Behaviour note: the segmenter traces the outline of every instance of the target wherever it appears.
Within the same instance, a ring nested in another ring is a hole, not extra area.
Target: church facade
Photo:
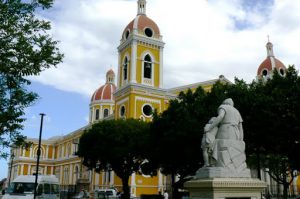
[[[98,88],[92,95],[89,110],[89,123],[85,126],[64,136],[53,137],[46,140],[42,140],[41,155],[39,173],[47,175],[57,175],[61,185],[67,186],[81,183],[87,185],[90,191],[92,191],[97,188],[105,188],[114,187],[121,191],[121,180],[109,168],[101,173],[97,173],[93,170],[89,170],[82,165],[82,161],[76,154],[80,137],[85,129],[94,123],[98,121],[109,119],[132,118],[141,119],[145,121],[151,121],[152,117],[152,112],[155,108],[160,113],[168,108],[169,100],[174,99],[181,91],[185,91],[189,89],[194,90],[201,85],[208,92],[217,80],[226,83],[230,82],[222,75],[215,79],[169,89],[163,88],[163,58],[164,44],[158,25],[146,15],[146,0],[138,0],[138,7],[136,16],[125,28],[121,35],[120,45],[118,47],[118,72],[116,77],[113,70],[109,70],[106,74],[106,83]],[[19,175],[31,175],[35,173],[36,169],[36,159],[38,139],[34,138],[27,139],[34,144],[28,149],[18,148],[12,150],[14,158],[9,164],[8,178],[11,181]],[[143,175],[133,174],[130,178],[129,183],[132,196],[139,196],[142,194],[155,194],[166,189],[169,184],[167,177],[158,172],[157,176],[152,177]],[[284,75],[286,68],[279,60],[274,57],[272,44],[268,41],[267,46],[267,57],[258,68],[257,74],[257,78],[266,78],[270,77],[275,69]]]

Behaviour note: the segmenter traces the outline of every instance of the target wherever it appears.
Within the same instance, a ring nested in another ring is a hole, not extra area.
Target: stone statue
[[[246,162],[245,148],[245,144],[243,140],[243,129],[242,124],[243,120],[238,110],[234,106],[233,100],[230,98],[228,98],[219,106],[218,111],[218,116],[212,118],[204,128],[205,133],[203,137],[202,144],[203,153],[205,164],[203,169],[199,169],[196,175],[204,177],[250,177],[250,171],[247,167]]]
[[[213,146],[217,132],[218,132],[218,128],[216,126],[212,128],[211,127],[211,126],[214,122],[216,119],[216,117],[212,117],[209,121],[204,128],[204,134],[202,140],[201,147],[203,151],[204,166],[207,167],[211,165],[212,163],[211,161]],[[211,130],[208,130],[209,129]]]

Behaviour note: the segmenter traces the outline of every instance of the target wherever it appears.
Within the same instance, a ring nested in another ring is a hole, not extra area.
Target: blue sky
[[[300,1],[290,0],[186,0],[147,0],[147,15],[157,23],[163,36],[163,40],[166,44],[164,50],[164,88],[168,88],[217,78],[221,74],[232,81],[236,77],[241,78],[249,82],[255,78],[257,69],[260,64],[266,57],[265,45],[267,41],[267,35],[270,35],[270,39],[274,46],[274,55],[286,65],[293,64],[299,69],[300,63]],[[40,121],[39,113],[46,113],[43,131],[43,138],[59,135],[65,135],[87,124],[89,100],[93,92],[100,86],[105,83],[105,72],[111,68],[117,73],[118,55],[117,48],[124,28],[136,15],[137,8],[136,0],[56,0],[52,9],[37,13],[40,17],[51,21],[52,27],[50,33],[55,39],[60,41],[59,46],[65,57],[64,62],[57,67],[44,71],[37,77],[29,77],[32,81],[31,89],[39,94],[40,98],[36,104],[26,110],[26,121],[23,133],[29,137],[38,137]],[[7,176],[7,164],[6,160],[0,160],[0,179]]]

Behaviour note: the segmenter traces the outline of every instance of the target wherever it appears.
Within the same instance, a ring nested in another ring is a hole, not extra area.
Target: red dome
[[[272,71],[272,60],[270,59],[274,59],[274,62],[276,70],[279,71],[281,69],[286,70],[286,68],[282,62],[274,57],[272,57],[268,56],[260,65],[257,71],[257,75],[262,75],[263,70]]]
[[[111,83],[106,83],[106,84],[97,89],[92,96],[91,101],[91,102],[101,100],[114,100],[113,94],[116,90],[116,88],[115,84]]]
[[[123,32],[123,36],[126,37],[126,33],[128,30],[130,34],[134,29],[137,29],[140,33],[140,31],[144,32],[146,28],[152,29],[153,35],[160,35],[160,31],[156,23],[145,15],[137,15],[126,27]]]

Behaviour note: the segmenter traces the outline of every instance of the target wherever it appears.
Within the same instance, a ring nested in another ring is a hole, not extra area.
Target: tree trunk
[[[288,193],[289,183],[284,183],[283,186],[283,199],[287,199]]]
[[[172,182],[171,189],[172,187],[171,194],[171,198],[174,198],[175,192],[175,186],[174,188],[175,180],[175,176],[174,172],[172,172],[171,177],[171,184]]]
[[[261,167],[260,163],[261,159],[260,161],[260,155],[259,150],[256,151],[257,161],[257,175],[258,179],[262,180],[261,179]]]
[[[129,176],[123,176],[122,179],[123,192],[122,199],[130,199],[130,189],[128,184],[129,178]]]

